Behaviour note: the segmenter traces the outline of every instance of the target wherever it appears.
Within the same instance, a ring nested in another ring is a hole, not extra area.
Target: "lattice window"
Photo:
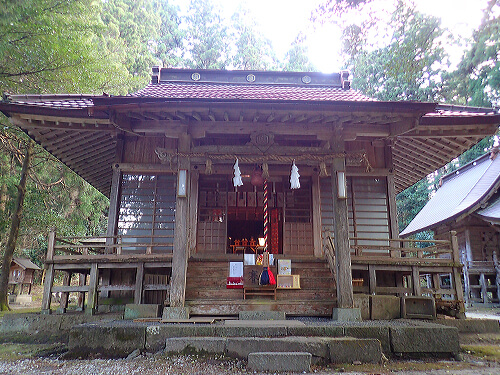
[[[117,226],[119,235],[125,236],[122,243],[129,245],[123,247],[121,251],[145,251],[145,246],[131,246],[132,244],[159,243],[163,245],[153,247],[153,252],[172,252],[174,235],[176,195],[176,177],[172,175],[123,174],[121,184],[121,194],[119,215]]]

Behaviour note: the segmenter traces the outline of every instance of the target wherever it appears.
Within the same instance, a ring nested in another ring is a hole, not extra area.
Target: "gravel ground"
[[[14,361],[0,361],[0,375],[7,375],[85,375],[119,375],[132,374],[148,375],[165,374],[172,375],[176,374],[189,375],[227,375],[258,374],[247,370],[245,361],[215,356],[214,357],[178,356],[167,357],[161,354],[153,355],[140,355],[133,359],[97,359],[75,360],[61,360],[54,358],[41,358],[25,359]],[[330,368],[313,366],[311,374],[321,375],[342,373],[351,375],[358,374],[387,374],[396,373],[402,375],[421,375],[425,374],[440,375],[481,375],[500,374],[500,365],[484,362],[468,362],[442,361],[429,364],[421,361],[408,361],[390,365],[386,367],[379,365],[366,366],[360,369],[335,367]]]

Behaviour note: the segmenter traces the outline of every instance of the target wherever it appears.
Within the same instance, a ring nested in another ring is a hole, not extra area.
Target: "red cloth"
[[[268,268],[269,280],[269,284],[272,285],[276,285],[276,281],[274,276],[270,268]]]

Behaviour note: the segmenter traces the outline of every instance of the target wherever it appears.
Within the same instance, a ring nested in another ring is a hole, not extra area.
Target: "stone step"
[[[312,355],[306,352],[282,352],[278,353],[274,352],[257,352],[248,354],[248,369],[255,371],[276,371],[280,372],[284,371],[293,372],[310,372]]]
[[[165,353],[172,353],[188,352],[197,353],[216,353],[238,358],[250,359],[250,354],[262,352],[279,354],[280,353],[308,353],[314,364],[339,363],[351,363],[355,362],[368,363],[379,363],[382,359],[382,349],[380,341],[376,339],[344,337],[315,337],[290,336],[286,337],[197,337],[186,337],[166,338]],[[281,369],[277,368],[271,371],[278,371]],[[284,369],[281,371],[293,371]]]

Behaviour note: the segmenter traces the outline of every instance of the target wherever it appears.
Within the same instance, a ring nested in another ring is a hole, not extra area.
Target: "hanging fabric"
[[[298,172],[298,168],[295,163],[295,161],[294,159],[291,170],[290,183],[291,189],[299,189],[300,187],[300,183],[299,178],[300,176]]]
[[[233,181],[234,187],[242,186],[243,184],[242,178],[241,177],[241,173],[238,162],[238,159],[236,159],[236,161],[234,165],[234,176]]]
[[[212,161],[211,159],[207,159],[206,162],[205,174],[207,175],[211,175],[213,173],[212,166]]]
[[[268,163],[266,162],[265,161],[262,165],[262,178],[267,179],[269,178],[269,176]]]

